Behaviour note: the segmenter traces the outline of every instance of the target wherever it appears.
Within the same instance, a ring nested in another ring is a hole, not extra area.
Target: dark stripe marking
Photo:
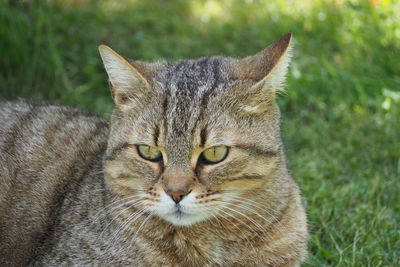
[[[123,143],[119,145],[114,148],[111,152],[109,156],[107,156],[105,160],[108,161],[114,160],[116,158],[117,154],[118,154],[123,150],[134,145],[130,144],[131,143]]]
[[[24,129],[27,124],[27,122],[33,122],[33,117],[37,115],[37,111],[41,107],[37,105],[32,106],[34,107],[30,107],[29,111],[20,115],[18,114],[15,122],[11,129],[7,132],[6,131],[5,136],[7,136],[7,138],[4,143],[5,145],[6,146],[2,149],[5,151],[10,155],[14,156],[15,154],[15,146],[16,142],[20,137],[21,139],[21,133],[22,129]]]
[[[267,176],[263,175],[245,175],[247,174],[244,175],[223,179],[224,182],[228,181],[232,181],[244,179],[263,179]]]
[[[207,128],[206,127],[202,129],[200,133],[200,146],[203,147],[204,147],[207,140],[208,136]]]
[[[262,148],[256,145],[236,145],[235,147],[239,148],[240,149],[246,150],[253,154],[261,155],[263,156],[274,157],[278,155],[278,153],[277,151],[265,150]]]
[[[160,134],[160,128],[158,124],[156,124],[155,127],[153,135],[153,138],[155,146],[158,146]]]

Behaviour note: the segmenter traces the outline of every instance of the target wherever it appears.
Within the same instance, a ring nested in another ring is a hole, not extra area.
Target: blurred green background
[[[309,227],[311,232],[310,253],[305,266],[399,266],[400,260],[400,2],[392,0],[333,0],[329,1],[307,0],[267,0],[149,1],[129,0],[107,1],[76,0],[32,1],[12,1],[0,0],[0,97],[10,99],[18,97],[43,99],[56,103],[78,106],[108,117],[113,107],[105,75],[97,49],[98,44],[107,44],[129,58],[152,61],[162,59],[172,60],[219,54],[240,57],[257,52],[285,33],[293,32],[295,40],[295,55],[289,71],[287,93],[278,99],[283,113],[283,133],[289,162],[293,175],[300,185],[309,217]]]

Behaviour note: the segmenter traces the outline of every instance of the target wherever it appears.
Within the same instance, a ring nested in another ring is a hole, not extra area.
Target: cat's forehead
[[[182,60],[167,64],[165,68],[156,74],[155,79],[158,84],[159,85],[170,93],[175,95],[179,90],[179,94],[183,94],[194,97],[200,93],[204,93],[215,90],[222,89],[226,84],[230,82],[230,78],[227,71],[230,59],[221,57],[204,57],[193,60]]]
[[[230,82],[230,78],[227,72],[228,59],[220,57],[205,57],[194,60],[182,60],[171,63],[166,63],[163,68],[159,68],[153,80],[157,85],[157,90],[162,88],[162,100],[156,97],[153,101],[162,101],[162,105],[159,105],[159,111],[157,116],[151,115],[153,119],[157,121],[165,135],[165,144],[169,146],[172,150],[177,150],[174,148],[182,148],[183,143],[190,143],[197,132],[204,128],[208,120],[216,115],[216,110],[212,109],[209,104],[219,97],[219,92],[226,90]],[[211,125],[209,125],[207,130],[211,130]],[[183,154],[181,150],[178,154]],[[213,119],[215,124],[217,122]]]

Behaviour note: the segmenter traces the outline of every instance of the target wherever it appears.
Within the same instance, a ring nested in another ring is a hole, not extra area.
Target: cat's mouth
[[[210,218],[211,214],[207,208],[208,207],[202,207],[195,202],[194,196],[190,194],[178,203],[174,202],[170,197],[164,194],[161,199],[159,207],[158,205],[154,206],[154,213],[158,215],[161,218],[175,226],[190,226]]]
[[[175,210],[169,215],[175,216],[179,218],[181,218],[185,216],[189,216],[189,214],[184,212],[182,209],[182,207],[178,204],[176,204],[175,206]]]
[[[171,212],[162,216],[163,218],[177,226],[187,226],[192,224],[193,223],[194,215],[184,211],[183,210],[183,209],[178,203]]]
[[[185,216],[187,216],[187,214],[186,214],[180,210],[177,210],[177,211],[173,213],[173,215],[179,218],[181,218]]]

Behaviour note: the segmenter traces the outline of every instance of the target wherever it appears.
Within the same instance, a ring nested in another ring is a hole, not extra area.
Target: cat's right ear
[[[132,63],[131,63],[108,46],[104,45],[100,45],[99,50],[104,66],[108,75],[112,94],[115,103],[119,108],[125,109],[131,106],[132,101],[137,101],[143,98],[146,93],[149,89],[149,83],[147,80]]]

